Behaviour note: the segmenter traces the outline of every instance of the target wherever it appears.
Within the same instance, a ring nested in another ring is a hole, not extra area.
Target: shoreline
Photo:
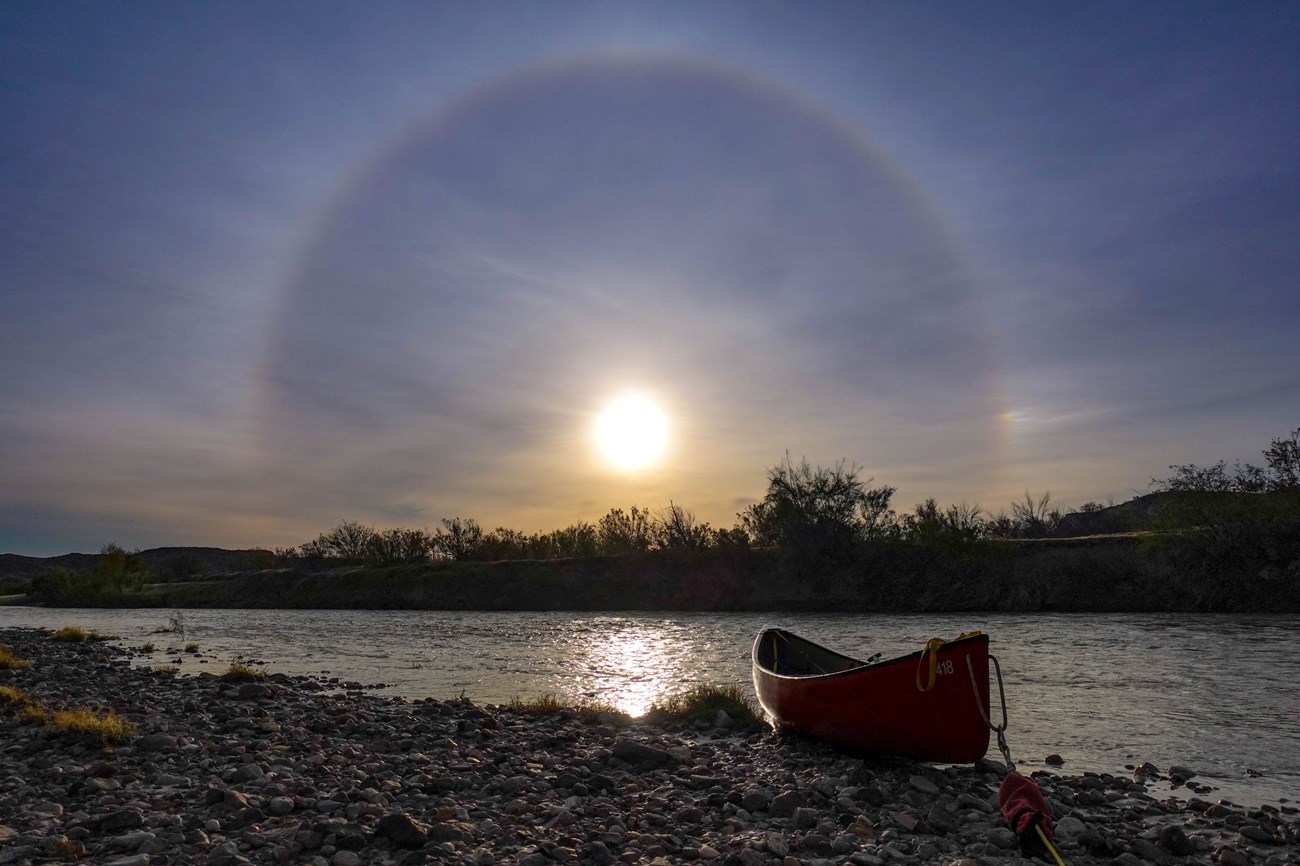
[[[55,736],[0,706],[4,776],[0,776],[0,865],[63,861],[78,849],[93,862],[137,866],[172,864],[311,863],[315,866],[446,862],[466,864],[666,864],[700,860],[747,866],[898,863],[991,864],[1022,862],[1016,840],[995,806],[1001,766],[942,767],[887,759],[863,761],[811,741],[728,727],[667,725],[562,710],[538,716],[468,701],[408,700],[352,691],[334,693],[317,678],[274,674],[264,680],[232,686],[211,675],[179,676],[130,664],[131,650],[100,643],[64,643],[33,629],[2,629],[0,639],[32,667],[0,672],[0,686],[20,689],[49,704],[107,707],[138,725],[138,733],[108,753],[64,735]],[[1277,866],[1300,858],[1300,819],[1294,803],[1254,808],[1154,796],[1148,783],[1123,776],[1035,774],[1056,814],[1057,844],[1067,863],[1208,863]]]

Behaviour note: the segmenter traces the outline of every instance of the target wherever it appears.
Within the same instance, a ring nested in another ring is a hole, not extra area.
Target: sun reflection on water
[[[611,704],[617,709],[632,716],[642,716],[660,699],[680,690],[687,671],[680,653],[672,651],[679,644],[671,638],[670,629],[631,624],[591,634],[576,651],[581,657],[575,660],[576,680],[574,685],[582,695],[590,699]]]

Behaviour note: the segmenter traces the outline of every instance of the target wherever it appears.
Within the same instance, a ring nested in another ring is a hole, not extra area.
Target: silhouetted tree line
[[[868,542],[962,543],[997,538],[1045,537],[1060,523],[1061,512],[1050,505],[1050,493],[1012,503],[1010,513],[988,514],[977,504],[960,503],[941,507],[931,498],[900,515],[890,506],[896,488],[861,479],[861,468],[841,461],[829,467],[811,466],[806,460],[792,461],[788,454],[769,472],[766,496],[738,514],[736,526],[719,529],[697,519],[693,512],[673,502],[658,511],[643,507],[613,508],[594,523],[583,521],[553,531],[528,534],[502,526],[486,531],[474,518],[444,518],[434,530],[406,528],[378,529],[348,520],[299,547],[275,549],[274,558],[284,564],[305,561],[390,564],[448,561],[542,560],[634,554],[665,550],[741,550],[757,547],[776,548],[821,566],[827,558],[850,558],[858,545]]]
[[[543,560],[633,554],[661,550],[733,550],[763,547],[778,549],[816,569],[855,558],[862,543],[901,542],[952,547],[986,540],[1040,538],[1055,536],[1067,512],[1052,504],[1050,492],[1029,493],[996,515],[966,501],[941,507],[933,497],[900,514],[891,507],[896,488],[861,478],[861,467],[841,461],[829,467],[813,466],[804,458],[795,463],[788,454],[769,471],[766,495],[740,512],[732,528],[714,528],[675,502],[657,511],[642,507],[614,508],[593,523],[582,521],[553,531],[528,534],[501,526],[487,531],[474,518],[445,518],[435,530],[402,528],[380,530],[348,520],[300,547],[273,551],[278,561],[330,561],[389,564],[435,561]],[[1172,465],[1170,477],[1151,480],[1153,491],[1176,493],[1275,493],[1300,490],[1300,430],[1273,441],[1264,452],[1265,467],[1238,463],[1230,473],[1224,460],[1210,466]],[[1178,509],[1166,509],[1155,528],[1201,525],[1206,516],[1186,507],[1185,498]],[[1107,506],[1091,501],[1076,510],[1086,513],[1104,510]]]

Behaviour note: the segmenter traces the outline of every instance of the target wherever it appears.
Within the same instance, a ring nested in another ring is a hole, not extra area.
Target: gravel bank
[[[588,720],[566,711],[535,718],[465,701],[408,701],[359,692],[330,693],[320,681],[274,674],[260,682],[231,686],[210,675],[183,677],[131,666],[129,652],[103,643],[60,643],[35,630],[0,630],[0,640],[33,666],[0,672],[0,684],[18,688],[47,705],[106,706],[137,723],[140,733],[109,753],[19,718],[0,706],[0,865],[76,861],[123,866],[262,863],[337,866],[438,863],[600,866],[715,861],[721,864],[960,864],[1022,863],[1016,840],[995,807],[1001,770],[992,763],[947,769],[909,762],[856,760],[809,741],[727,728],[667,729],[606,717]],[[1039,775],[1055,814],[1059,849],[1068,864],[1207,863],[1274,866],[1300,863],[1300,823],[1292,804],[1256,809],[1156,794],[1149,777]]]

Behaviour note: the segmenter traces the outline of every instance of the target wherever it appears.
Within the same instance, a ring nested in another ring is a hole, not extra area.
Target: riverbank
[[[464,701],[390,699],[305,677],[277,675],[243,685],[131,666],[132,651],[101,643],[64,643],[31,629],[0,630],[0,639],[31,667],[3,672],[1,683],[47,705],[103,706],[139,729],[110,753],[0,709],[4,777],[0,777],[0,864],[44,863],[81,853],[99,863],[162,864],[312,863],[321,866],[425,862],[550,864],[673,863],[698,860],[745,864],[1021,863],[1015,838],[996,809],[997,765],[942,768],[918,763],[858,760],[814,743],[723,726],[657,727],[612,714],[586,716],[563,710],[540,716]],[[1250,809],[1175,796],[1158,777],[1038,775],[1055,812],[1060,849],[1069,864],[1175,862],[1278,866],[1300,855],[1295,804]]]
[[[44,604],[57,607],[112,607],[415,610],[895,612],[1300,612],[1300,580],[1295,579],[1300,558],[1300,532],[1292,532],[1277,544],[1244,542],[1207,547],[1201,536],[1134,534],[1068,539],[984,541],[947,545],[886,542],[862,544],[848,560],[804,561],[774,549],[676,550],[555,560],[451,561],[389,566],[300,561],[287,567],[131,586],[86,573],[56,572],[32,578],[26,595],[10,594],[8,604]]]

